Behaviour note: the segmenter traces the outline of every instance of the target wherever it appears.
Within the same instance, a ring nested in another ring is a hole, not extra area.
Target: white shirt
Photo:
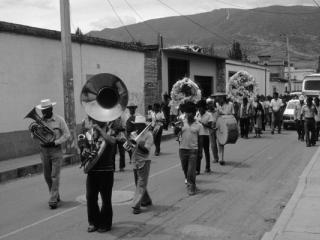
[[[200,112],[197,112],[196,117],[195,117],[197,121],[201,124],[201,126],[200,130],[199,135],[209,135],[209,128],[202,125],[201,123],[206,124],[206,126],[209,122],[213,122],[213,118],[212,114],[207,111],[202,115],[201,116]]]
[[[273,111],[275,112],[279,111],[279,110],[283,105],[283,103],[281,99],[280,98],[276,99],[278,100],[272,99],[270,105]]]
[[[162,111],[156,113],[154,112],[153,111],[152,118],[152,126],[155,127],[153,126],[158,125],[163,126],[163,123],[160,121],[164,120],[165,120],[165,119],[164,115]]]
[[[315,116],[315,121],[318,122],[320,121],[320,106],[318,106],[314,105],[317,110],[317,114]]]

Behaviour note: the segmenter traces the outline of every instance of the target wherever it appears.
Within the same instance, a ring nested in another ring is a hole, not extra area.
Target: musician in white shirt
[[[212,115],[207,110],[207,105],[205,100],[201,100],[197,103],[198,111],[195,118],[201,125],[199,136],[198,157],[196,170],[197,174],[200,174],[201,166],[202,154],[203,150],[205,154],[206,164],[205,170],[206,174],[211,172],[210,163],[210,153],[209,149],[210,147],[209,130],[212,129],[212,121],[213,123]]]
[[[218,93],[214,94],[217,104],[217,113],[218,117],[222,115],[234,115],[234,108],[232,102],[228,102],[226,96],[227,98],[227,94],[218,92],[220,93]],[[219,163],[220,165],[224,165],[225,164],[224,157],[224,145],[222,145],[217,142],[218,147]]]
[[[281,107],[284,105],[281,99],[277,97],[279,96],[277,92],[274,93],[274,97],[271,101],[270,106],[272,110],[272,129],[271,134],[274,134],[275,127],[278,127],[278,132],[280,135],[281,131],[281,113],[282,115]]]
[[[160,153],[160,150],[161,140],[163,128],[165,121],[165,117],[162,111],[161,112],[161,107],[159,103],[155,103],[154,106],[154,110],[152,118],[153,133],[155,149],[155,154],[157,157]]]

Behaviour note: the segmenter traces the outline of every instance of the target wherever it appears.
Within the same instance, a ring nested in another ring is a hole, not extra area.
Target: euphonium
[[[52,142],[56,139],[54,131],[48,127],[43,123],[43,121],[36,111],[36,110],[35,106],[24,118],[30,118],[34,120],[36,122],[32,122],[29,126],[29,131],[44,144],[47,143]]]

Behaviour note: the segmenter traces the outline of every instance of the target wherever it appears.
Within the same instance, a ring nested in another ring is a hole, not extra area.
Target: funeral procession
[[[0,240],[269,240],[320,240],[320,0],[271,0],[265,1],[197,0],[1,0],[0,6]]]

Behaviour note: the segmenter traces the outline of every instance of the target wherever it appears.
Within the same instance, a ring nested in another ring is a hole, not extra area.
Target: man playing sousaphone
[[[111,198],[114,179],[114,154],[116,139],[110,135],[111,130],[109,128],[107,123],[97,121],[89,117],[92,135],[89,137],[94,147],[90,149],[84,148],[81,153],[81,158],[85,161],[84,166],[84,170],[87,174],[86,187],[87,211],[89,225],[87,231],[92,232],[96,231],[101,232],[105,232],[110,230],[112,226],[112,222],[113,214]],[[98,196],[100,192],[102,203],[101,209],[98,203]]]
[[[64,119],[60,116],[54,113],[53,112],[53,107],[56,103],[51,101],[50,99],[43,99],[40,104],[35,107],[41,111],[42,115],[42,123],[54,132],[55,139],[49,142],[44,143],[40,142],[40,154],[43,165],[43,170],[44,176],[50,192],[49,205],[50,208],[53,209],[57,208],[60,201],[59,189],[60,173],[61,166],[63,155],[62,151],[61,144],[65,143],[70,137],[70,133],[66,123]],[[32,131],[31,133],[32,138],[37,138]]]

